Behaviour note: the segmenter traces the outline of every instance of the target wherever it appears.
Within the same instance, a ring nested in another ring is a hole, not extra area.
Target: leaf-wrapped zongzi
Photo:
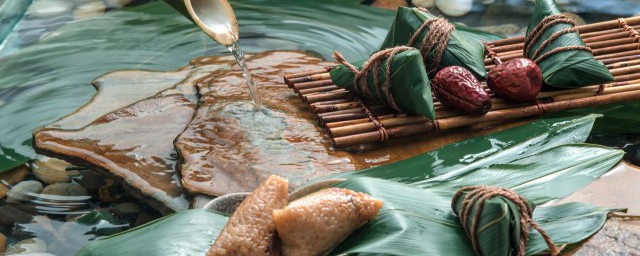
[[[457,29],[445,20],[434,15],[423,9],[402,7],[398,9],[395,20],[387,36],[380,49],[385,49],[391,47],[402,45],[406,45],[418,48],[423,53],[425,65],[430,73],[433,71],[437,72],[437,69],[448,66],[462,66],[469,70],[479,79],[485,78],[486,72],[484,64],[484,58],[485,46],[474,36],[470,36],[471,32]],[[415,38],[412,36],[419,30],[421,30]]]
[[[339,53],[335,54],[336,59],[343,64],[333,68],[330,73],[332,81],[338,86],[353,92],[366,101],[384,103],[399,111],[417,114],[427,117],[431,120],[435,119],[435,113],[430,83],[420,52],[414,48],[406,47],[395,47],[375,53],[370,59],[349,64]]]
[[[525,42],[524,55],[538,64],[542,72],[545,84],[552,87],[571,88],[604,83],[614,80],[612,75],[603,63],[594,59],[590,48],[586,47],[578,33],[573,21],[562,14],[553,0],[536,0],[534,13],[529,25]]]
[[[539,231],[547,244],[552,255],[559,255],[559,250],[546,233],[532,218],[534,206],[530,201],[511,190],[505,188],[480,186],[462,187],[454,196],[452,202],[452,209],[459,217],[462,225],[471,241],[473,248],[477,255],[493,255],[497,256],[524,255],[531,227]]]

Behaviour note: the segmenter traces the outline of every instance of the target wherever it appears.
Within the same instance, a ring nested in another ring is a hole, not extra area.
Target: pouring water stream
[[[207,34],[214,40],[219,43],[228,48],[235,58],[237,63],[241,69],[252,100],[257,108],[262,107],[262,101],[258,86],[256,85],[246,64],[244,53],[240,48],[238,42],[238,24],[233,10],[227,0],[184,0],[185,5],[194,22]]]

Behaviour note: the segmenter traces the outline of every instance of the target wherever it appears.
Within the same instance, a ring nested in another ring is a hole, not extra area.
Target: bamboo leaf
[[[571,143],[578,143],[586,141],[596,118],[600,116],[591,114],[579,118],[571,117],[565,117],[541,119],[530,124],[448,145],[441,148],[408,159],[383,166],[375,167],[356,172],[340,174],[331,177],[347,178],[364,176],[380,178],[418,185],[425,183],[427,179],[445,174],[449,175],[468,172],[492,165],[511,162],[537,152],[560,145]]]
[[[584,117],[544,119],[521,127],[454,144],[405,161],[401,164],[393,164],[343,176],[350,179],[335,186],[368,193],[384,202],[380,215],[374,220],[355,232],[335,249],[332,255],[343,253],[363,255],[474,255],[464,230],[450,208],[452,196],[460,186],[483,184],[511,188],[529,198],[532,202],[541,203],[570,194],[607,172],[623,156],[621,151],[599,146],[579,143],[585,140],[597,115],[589,115]],[[209,212],[199,213],[198,219],[213,220],[210,224],[190,226],[182,216],[198,209],[172,215],[143,227],[98,241],[83,249],[80,255],[102,255],[106,252],[126,253],[140,255],[152,254],[157,256],[180,254],[189,255],[206,251],[225,222],[224,216]],[[604,224],[608,213],[620,209],[606,209],[580,203],[570,203],[562,205],[538,207],[534,212],[534,218],[558,244],[573,244],[581,241],[598,231]],[[526,255],[536,254],[546,250],[546,245],[537,233],[533,232],[530,236]],[[202,235],[206,233],[210,236],[207,244],[198,239],[193,246],[183,247],[185,233]],[[491,238],[482,241],[486,243],[502,243]],[[524,136],[523,131],[532,131]],[[139,244],[150,245],[141,248]],[[382,177],[388,180],[370,177]],[[497,212],[487,216],[496,216]]]
[[[130,230],[92,242],[75,255],[81,256],[120,255],[205,255],[205,254],[228,219],[225,215],[212,211],[200,209],[179,212],[148,223]]]

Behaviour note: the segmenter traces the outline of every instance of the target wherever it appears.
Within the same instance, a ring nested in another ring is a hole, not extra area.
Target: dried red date
[[[452,66],[444,68],[437,73],[433,81],[433,86],[436,96],[441,103],[449,107],[463,111],[469,114],[479,115],[486,114],[490,109],[492,104],[490,96],[484,90],[477,79],[473,75],[470,71],[462,67],[456,66]]]
[[[537,65],[531,60],[523,58],[516,58],[497,65],[488,73],[487,84],[492,91],[499,97],[512,102],[528,102],[534,100],[540,91],[542,86],[543,80],[541,71]]]

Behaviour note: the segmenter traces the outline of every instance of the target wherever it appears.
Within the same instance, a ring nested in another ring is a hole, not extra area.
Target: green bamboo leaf
[[[595,145],[575,144],[585,140],[597,115],[589,115],[584,117],[544,119],[521,127],[458,143],[427,153],[431,157],[420,157],[404,160],[405,164],[398,166],[393,164],[343,176],[351,178],[335,186],[367,193],[383,201],[384,205],[378,218],[358,230],[337,247],[332,254],[349,253],[361,255],[474,255],[470,243],[456,216],[450,208],[453,194],[461,186],[482,184],[492,186],[501,186],[513,189],[537,203],[542,203],[570,194],[596,179],[618,162],[622,155],[621,151]],[[182,214],[189,215],[193,210],[173,215],[139,228],[97,241],[84,248],[79,255],[129,254],[144,255],[190,255],[206,251],[226,220],[224,216],[206,211],[193,219],[216,220],[208,225],[191,225]],[[534,218],[558,244],[575,244],[597,232],[605,222],[608,213],[620,209],[606,209],[578,203],[572,203],[563,205],[538,207],[534,213]],[[547,249],[539,234],[533,232],[530,236],[526,255],[537,254]],[[183,246],[187,232],[190,238],[205,236],[209,239],[207,243],[198,240],[190,246]],[[497,229],[508,226],[499,220],[484,222],[502,224],[489,227]],[[485,215],[492,219],[502,215],[497,206],[493,213]],[[484,243],[495,243],[495,237],[488,236]],[[531,132],[523,137],[523,131]],[[409,166],[415,169],[402,169]],[[382,177],[388,180],[370,177]]]
[[[332,254],[351,253],[360,255],[377,254],[400,255],[474,255],[471,245],[458,220],[451,210],[451,197],[455,191],[444,191],[430,188],[422,189],[401,183],[364,177],[350,179],[337,186],[368,193],[384,201],[384,205],[378,218],[358,230],[336,248]],[[549,234],[554,241],[560,245],[578,243],[598,231],[604,224],[608,213],[620,209],[606,209],[580,203],[571,203],[557,206],[538,207],[534,213],[534,218]],[[534,231],[530,236],[527,248],[527,256],[543,252],[548,248],[541,237]],[[490,237],[483,243],[494,243],[506,240],[495,240]],[[494,213],[483,216],[502,216],[502,214]]]
[[[560,145],[571,143],[578,143],[586,141],[596,118],[601,115],[590,114],[579,118],[573,117],[565,117],[541,119],[526,125],[448,145],[443,147],[408,159],[383,166],[375,167],[356,172],[338,174],[329,178],[339,177],[344,178],[366,176],[398,181],[400,182],[419,185],[425,183],[427,179],[445,174],[452,175],[456,173],[465,173],[491,165],[511,162],[535,153]]]
[[[546,85],[563,88],[568,88],[605,83],[613,80],[613,76],[602,62],[596,60],[590,52],[579,50],[571,50],[562,52],[552,55],[538,64],[543,74],[543,79]],[[556,5],[554,0],[536,0],[534,13],[527,30],[527,36],[545,17],[562,13]],[[543,49],[540,55],[560,47],[573,46],[585,46],[580,36],[575,32],[562,35],[553,41]],[[561,23],[552,26],[546,30],[532,48],[529,58],[539,48],[541,44],[555,32],[572,27],[571,24]]]
[[[78,256],[121,255],[153,255],[157,256],[166,255],[205,255],[217,235],[225,224],[228,218],[224,215],[216,212],[202,209],[188,210],[176,213],[124,232],[92,242],[76,254]]]

